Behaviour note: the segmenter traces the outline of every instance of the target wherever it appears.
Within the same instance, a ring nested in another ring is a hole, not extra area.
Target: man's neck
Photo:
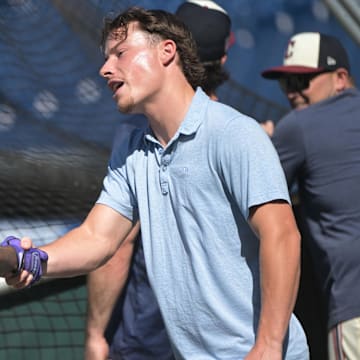
[[[161,98],[156,104],[150,105],[147,108],[146,115],[149,121],[150,126],[158,141],[165,147],[175,134],[183,121],[189,108],[195,93],[194,91],[188,83],[180,88],[173,87],[170,89],[162,91]]]

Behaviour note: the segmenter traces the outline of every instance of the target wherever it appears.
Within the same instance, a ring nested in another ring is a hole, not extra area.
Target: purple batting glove
[[[5,240],[0,243],[0,246],[11,246],[15,249],[17,256],[18,262],[18,266],[17,273],[23,270],[27,271],[33,275],[33,279],[28,287],[32,286],[35,283],[41,279],[42,273],[42,262],[47,262],[48,258],[47,253],[37,248],[31,248],[28,250],[22,249],[20,239],[13,236],[8,236]]]

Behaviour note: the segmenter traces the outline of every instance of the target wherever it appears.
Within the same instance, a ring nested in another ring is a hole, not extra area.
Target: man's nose
[[[112,73],[111,66],[110,68],[109,61],[107,60],[100,69],[99,72],[100,76],[105,77],[103,78],[108,78]]]

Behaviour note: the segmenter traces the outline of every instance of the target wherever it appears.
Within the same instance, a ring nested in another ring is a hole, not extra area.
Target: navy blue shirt
[[[273,138],[273,142],[279,154],[289,186],[296,180],[298,180],[300,198],[305,210],[307,224],[311,235],[310,247],[315,268],[318,275],[326,298],[328,302],[329,329],[338,323],[360,316],[360,158],[360,92],[355,89],[349,89],[338,95],[299,111],[294,110],[282,119],[277,126]]]
[[[156,300],[148,280],[146,271],[142,243],[139,235],[135,245],[133,258],[127,285],[123,292],[123,298],[119,300],[113,313],[107,329],[106,336],[110,344],[110,359],[135,360],[170,360],[174,359],[171,348],[159,308]]]

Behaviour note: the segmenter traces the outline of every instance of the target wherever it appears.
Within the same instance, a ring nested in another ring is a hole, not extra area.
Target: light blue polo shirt
[[[114,148],[103,189],[97,202],[109,206],[131,220],[140,218],[144,252],[149,279],[158,301],[175,354],[178,359],[195,360],[220,359],[243,359],[254,343],[260,307],[259,265],[258,261],[259,243],[246,222],[250,207],[278,199],[289,201],[287,186],[278,157],[268,137],[256,121],[239,113],[232,108],[211,100],[198,88],[185,118],[177,132],[164,149],[149,131],[136,130],[129,137]],[[302,360],[309,359],[305,336],[297,319],[293,315],[290,324],[286,359]]]

